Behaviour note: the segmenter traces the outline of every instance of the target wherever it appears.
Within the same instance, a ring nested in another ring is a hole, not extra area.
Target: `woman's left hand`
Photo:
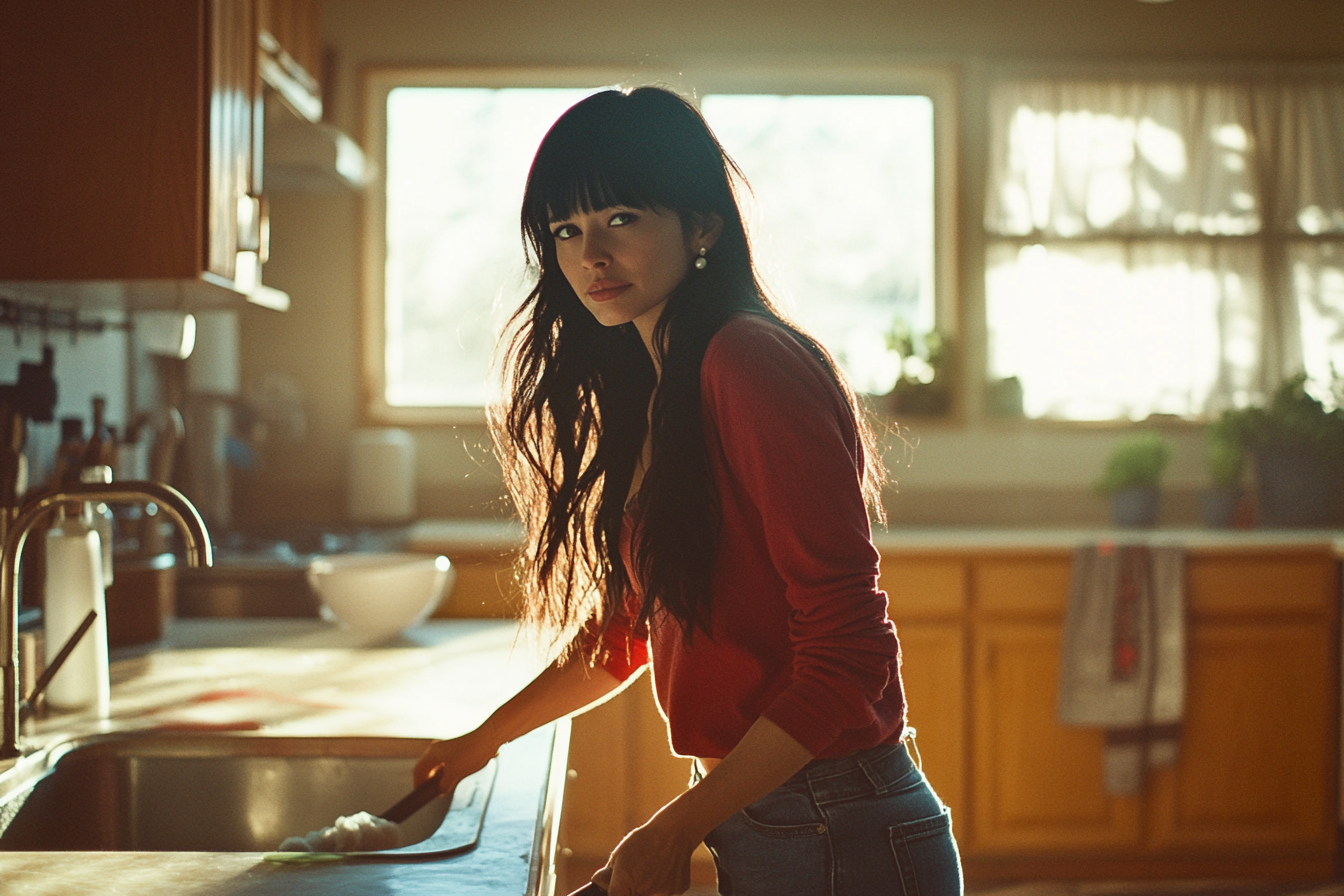
[[[690,859],[697,846],[723,821],[783,783],[814,757],[800,743],[768,719],[759,718],[736,746],[705,778],[662,808],[649,821],[629,833],[616,848],[606,866],[591,878],[611,896],[677,896],[690,888]]]
[[[606,866],[594,875],[593,880],[608,891],[609,896],[678,896],[690,888],[690,861],[699,840],[694,842],[671,822],[664,813],[659,813],[643,825],[627,834],[613,852]]]

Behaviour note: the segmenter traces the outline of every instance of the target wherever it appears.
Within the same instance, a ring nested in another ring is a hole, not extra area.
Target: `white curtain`
[[[985,213],[990,373],[1021,379],[1028,415],[1069,419],[1140,419],[1156,412],[1196,418],[1259,399],[1284,377],[1306,367],[1318,393],[1325,391],[1332,361],[1344,374],[1344,161],[1344,81],[1263,79],[1236,83],[1036,80],[998,83],[990,97],[990,161]]]

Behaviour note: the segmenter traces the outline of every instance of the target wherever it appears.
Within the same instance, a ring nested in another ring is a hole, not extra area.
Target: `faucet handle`
[[[30,693],[24,697],[19,710],[21,723],[32,712],[37,700],[95,622],[98,615],[97,610],[90,610],[52,660],[37,679]]]

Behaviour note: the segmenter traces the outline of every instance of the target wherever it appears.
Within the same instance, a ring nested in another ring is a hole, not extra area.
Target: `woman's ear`
[[[724,222],[721,216],[717,213],[710,213],[697,220],[692,240],[693,245],[697,252],[702,247],[707,250],[712,249],[723,230]]]

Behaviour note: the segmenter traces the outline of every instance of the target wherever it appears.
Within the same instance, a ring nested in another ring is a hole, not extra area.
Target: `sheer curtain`
[[[990,376],[1020,379],[1027,416],[1069,419],[1141,419],[1155,412],[1196,418],[1256,400],[1286,376],[1306,368],[1316,392],[1326,397],[1333,367],[1344,374],[1344,167],[1338,151],[1344,144],[1344,81],[1267,78],[1234,82],[1012,80],[995,84],[990,97],[990,156],[986,205],[986,287]]]

